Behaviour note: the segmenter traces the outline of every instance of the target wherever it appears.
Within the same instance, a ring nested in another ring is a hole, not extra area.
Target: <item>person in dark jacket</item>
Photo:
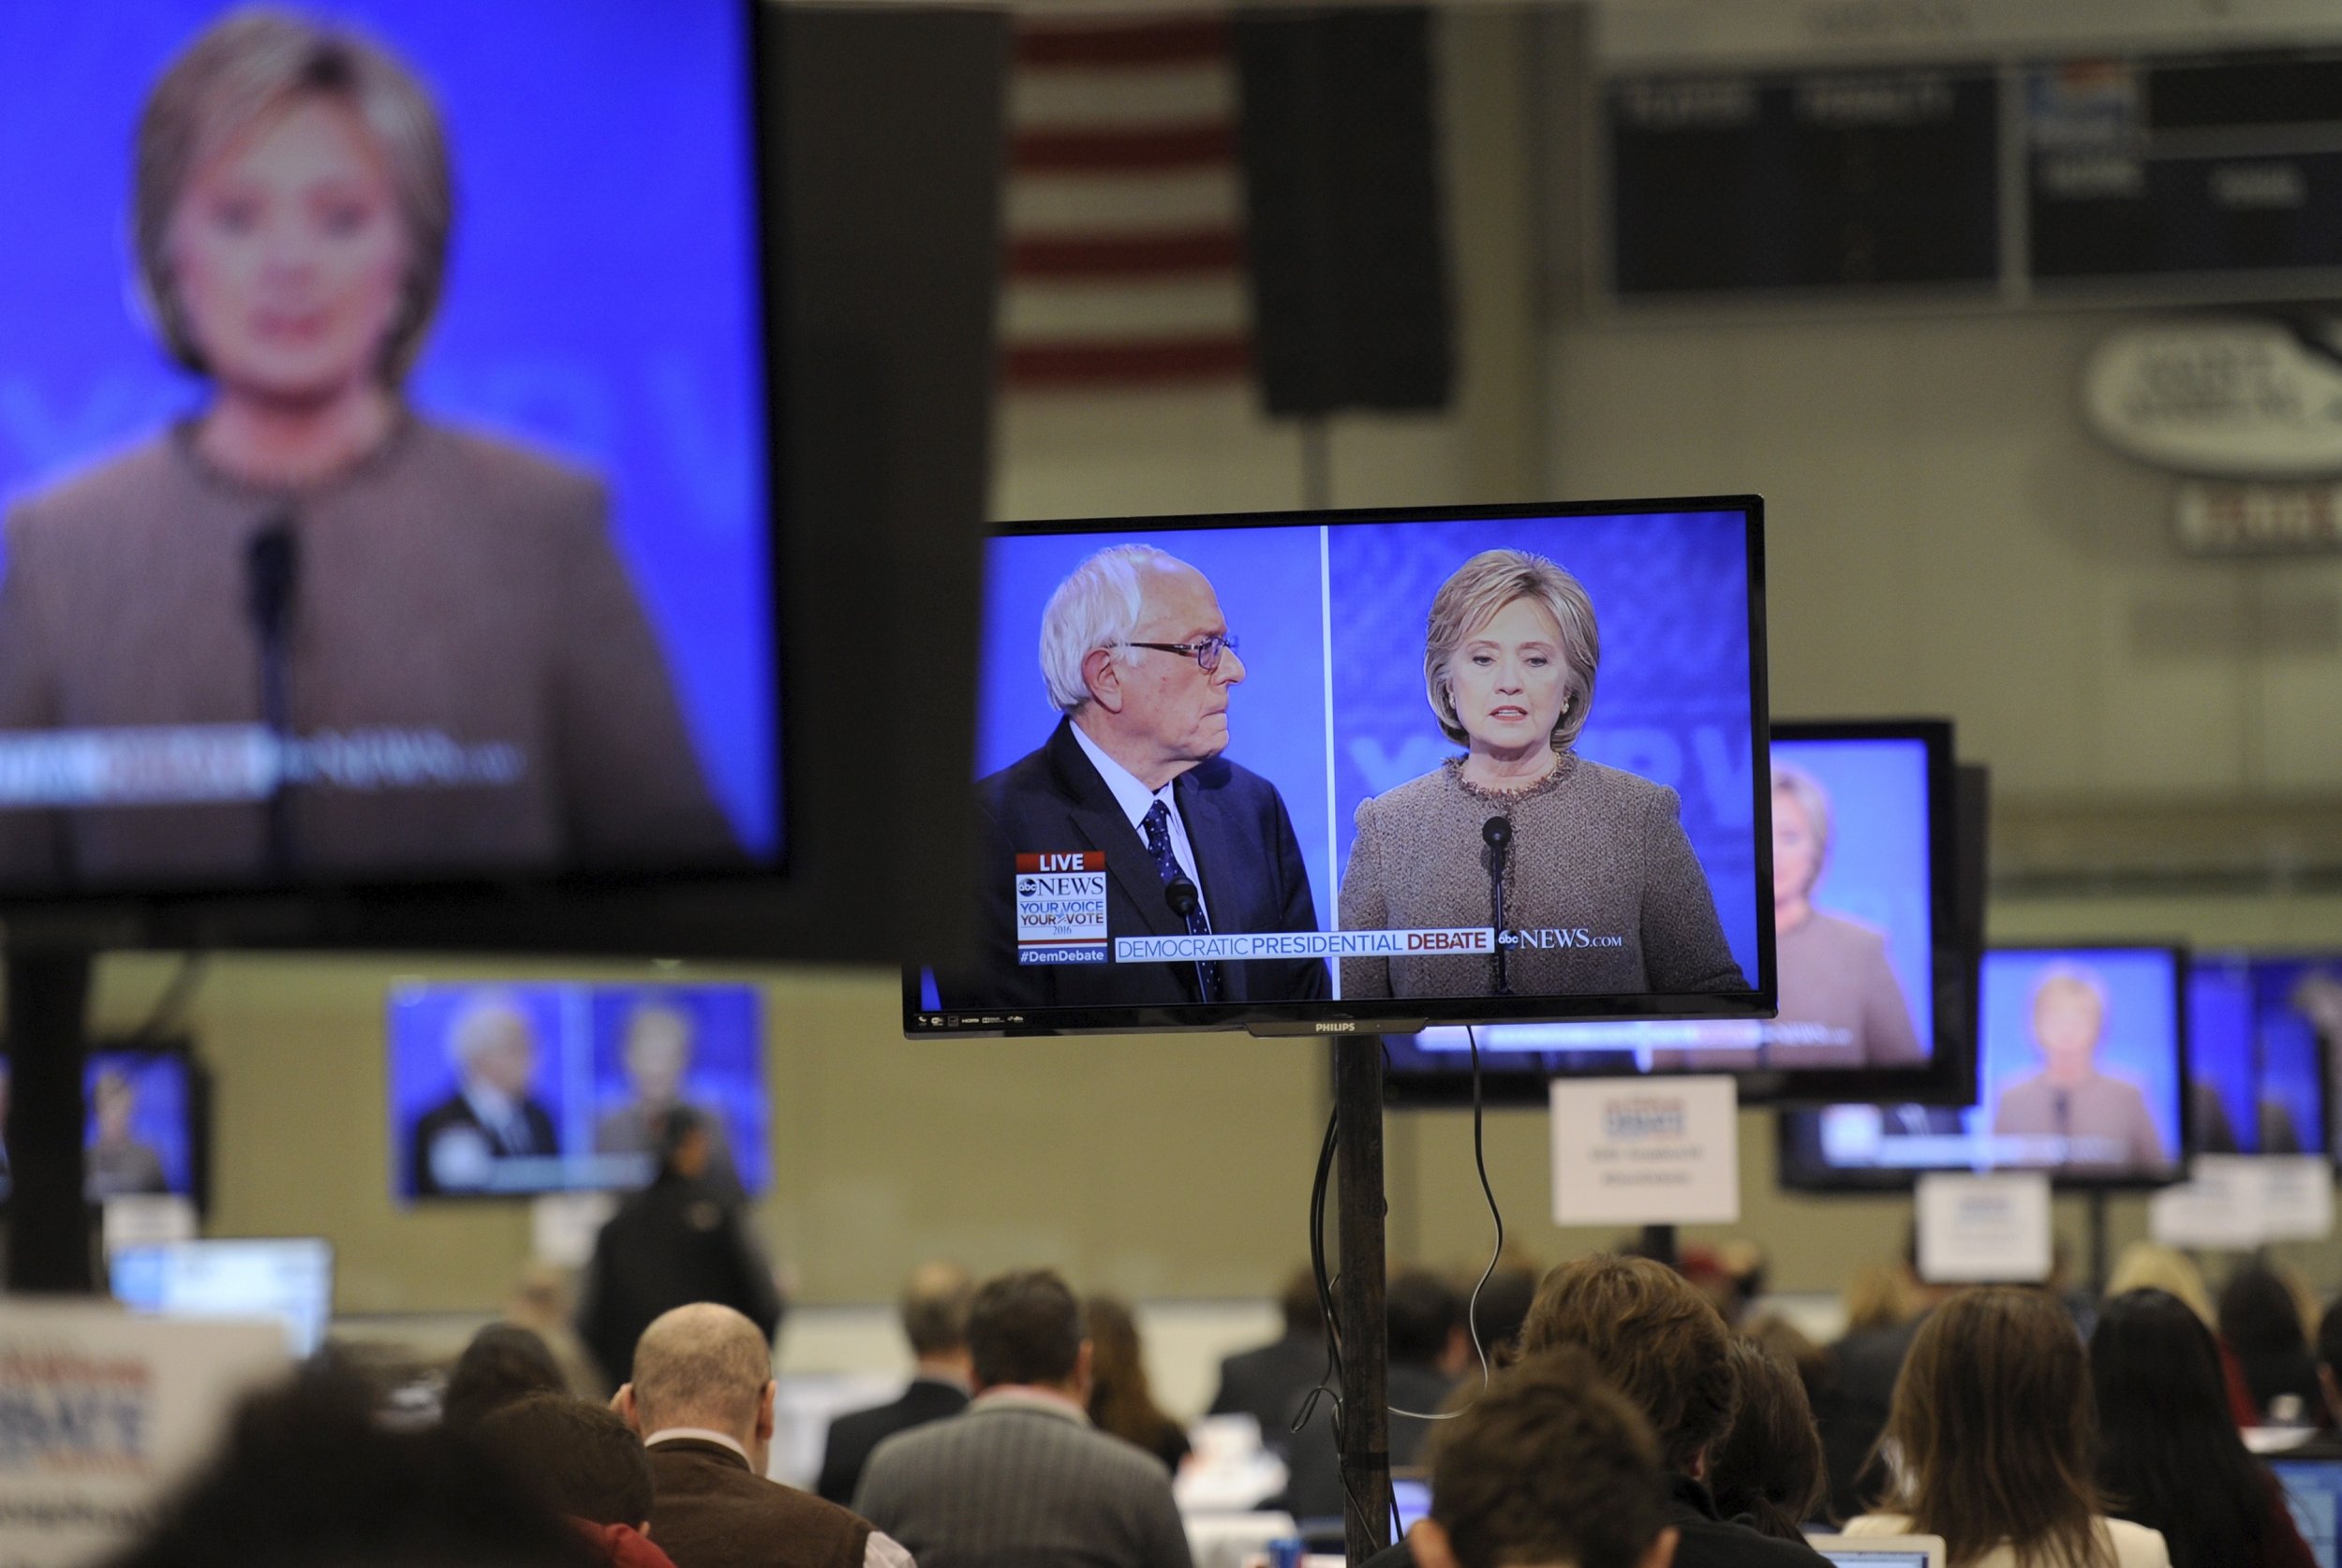
[[[1312,1273],[1305,1266],[1295,1271],[1278,1297],[1283,1330],[1278,1339],[1226,1357],[1221,1364],[1219,1387],[1207,1414],[1251,1414],[1259,1423],[1264,1445],[1282,1456],[1289,1451],[1294,1435],[1290,1425],[1307,1393],[1327,1376],[1329,1369],[1324,1314]]]
[[[2236,1354],[2260,1425],[2327,1426],[2328,1415],[2318,1374],[2318,1365],[2299,1307],[2282,1277],[2264,1264],[2254,1261],[2238,1269],[2222,1288],[2217,1304],[2218,1331]]]
[[[831,1423],[816,1490],[823,1498],[842,1505],[850,1504],[870,1454],[888,1437],[957,1413],[970,1403],[971,1368],[965,1329],[974,1285],[966,1271],[956,1264],[926,1264],[914,1272],[903,1294],[900,1321],[915,1358],[912,1379],[901,1396],[892,1402],[843,1414]]]
[[[600,1231],[589,1264],[578,1322],[579,1333],[614,1383],[630,1379],[636,1340],[654,1319],[672,1309],[699,1301],[731,1306],[753,1323],[771,1344],[785,1309],[768,1265],[747,1232],[742,1208],[707,1179],[713,1146],[705,1119],[689,1106],[669,1110],[661,1123],[659,1175],[648,1187],[628,1198]]]

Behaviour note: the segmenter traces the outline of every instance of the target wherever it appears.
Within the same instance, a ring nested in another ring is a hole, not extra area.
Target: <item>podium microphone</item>
[[[288,633],[299,576],[299,543],[291,515],[281,512],[263,521],[250,538],[245,552],[246,611],[259,645],[259,715],[275,747],[274,770],[266,805],[266,851],[269,869],[280,878],[289,875],[293,860],[292,830],[283,768],[292,732],[288,684]]]
[[[1507,972],[1508,950],[1503,939],[1505,931],[1505,876],[1514,827],[1506,816],[1497,815],[1487,819],[1482,829],[1482,837],[1489,850],[1488,864],[1490,877],[1491,922],[1495,936],[1493,958],[1494,977],[1494,994],[1505,997],[1512,994]]]
[[[1193,933],[1195,924],[1195,917],[1200,908],[1200,895],[1194,883],[1181,871],[1173,877],[1164,886],[1166,901],[1171,910]],[[1199,959],[1194,964],[1199,999],[1208,1001],[1216,999],[1205,962]]]

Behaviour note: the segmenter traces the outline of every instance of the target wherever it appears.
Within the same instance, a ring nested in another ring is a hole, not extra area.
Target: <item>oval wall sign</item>
[[[2142,463],[2192,474],[2291,480],[2342,474],[2342,363],[2308,350],[2279,323],[2231,319],[2124,330],[2094,348],[2083,371],[2083,410],[2094,431],[2112,446]]]

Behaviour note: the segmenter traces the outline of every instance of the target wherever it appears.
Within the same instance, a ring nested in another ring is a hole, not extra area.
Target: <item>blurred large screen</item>
[[[1543,1103],[1550,1075],[1733,1072],[1750,1097],[1835,1097],[1869,1091],[1960,1100],[1974,1095],[1975,954],[1956,911],[1964,857],[1954,828],[1952,740],[1949,724],[1932,720],[1776,723],[1771,748],[1772,861],[1770,917],[1775,927],[1781,982],[1776,1018],[1502,1025],[1477,1029],[1483,1092],[1499,1101]],[[1441,1104],[1468,1099],[1473,1089],[1466,1031],[1450,1026],[1387,1041],[1392,1098],[1401,1104]]]
[[[777,865],[781,847],[773,571],[749,6],[738,0],[511,0],[493,14],[449,0],[347,0],[260,9],[216,0],[162,0],[132,7],[0,7],[0,896]]]
[[[2189,1054],[2186,954],[2167,947],[2093,946],[1990,950],[1982,968],[1978,1104],[1963,1109],[1892,1103],[1835,1105],[1821,1111],[1783,1114],[1779,1156],[1783,1185],[1805,1189],[1904,1185],[1923,1170],[2039,1168],[2072,1185],[2149,1185],[2176,1179],[2189,1145]]]
[[[745,1193],[762,1192],[768,1183],[759,997],[752,985],[539,984],[401,984],[390,993],[387,1022],[394,1191],[401,1198],[486,1197],[639,1187],[654,1176],[663,1113],[680,1107],[699,1111],[713,1133],[709,1179]]]
[[[987,551],[977,750],[979,961],[961,973],[906,975],[905,1030],[916,1034],[1325,1024],[1345,1020],[1763,1014],[1773,993],[1759,502],[1727,498],[1520,509],[1325,513],[1042,525],[992,541]]]
[[[2327,1047],[2321,1036],[2321,1010],[2342,997],[2342,961],[2329,958],[2232,954],[2197,955],[2191,963],[2189,988],[2189,1043],[2194,1153],[2322,1154],[2327,1146]]]

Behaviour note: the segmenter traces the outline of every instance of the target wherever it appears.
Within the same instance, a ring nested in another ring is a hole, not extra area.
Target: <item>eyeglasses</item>
[[[1205,673],[1215,673],[1220,663],[1222,651],[1240,652],[1238,639],[1232,635],[1213,635],[1189,643],[1169,643],[1136,642],[1125,643],[1125,646],[1193,656]]]

